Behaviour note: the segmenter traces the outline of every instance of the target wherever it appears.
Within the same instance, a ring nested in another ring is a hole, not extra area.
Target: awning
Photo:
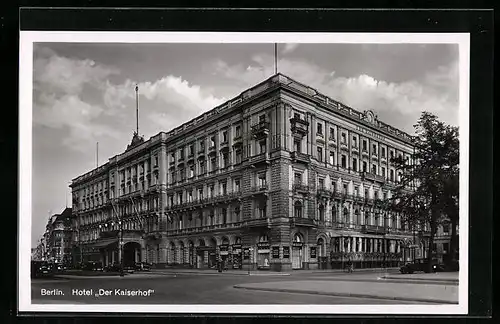
[[[108,239],[103,239],[98,241],[94,243],[89,244],[88,247],[98,248],[102,248],[118,242],[118,239],[116,238],[110,238]]]

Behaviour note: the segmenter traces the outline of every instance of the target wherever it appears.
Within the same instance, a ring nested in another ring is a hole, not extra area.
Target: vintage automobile
[[[33,278],[48,277],[53,276],[54,273],[53,269],[49,263],[45,261],[31,261],[31,277]]]
[[[151,265],[149,263],[145,262],[138,262],[136,263],[135,264],[135,270],[138,271],[150,271],[151,269]]]
[[[427,273],[429,272],[428,261],[425,257],[420,259],[416,259],[412,262],[406,264],[400,268],[400,272],[403,274],[413,274],[411,273],[422,271]],[[444,267],[435,260],[433,260],[431,264],[431,270],[429,271],[436,272],[440,272],[444,271]]]
[[[104,269],[104,268],[101,262],[93,261],[90,261],[83,263],[81,267],[82,270],[95,271],[103,271]]]

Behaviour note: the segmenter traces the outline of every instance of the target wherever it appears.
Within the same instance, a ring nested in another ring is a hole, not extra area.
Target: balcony
[[[269,134],[270,128],[270,123],[265,121],[262,121],[257,124],[252,126],[251,129],[252,135],[256,138],[260,138],[265,137]]]
[[[344,151],[348,151],[348,144],[345,142],[341,142],[340,147],[340,149]]]
[[[253,195],[260,194],[266,194],[267,196],[267,192],[266,192],[269,188],[268,184],[258,184],[260,185],[253,186],[251,189],[251,191]]]
[[[294,217],[290,218],[290,224],[293,226],[309,227],[313,227],[316,226],[315,221],[314,219],[302,217]]]
[[[293,186],[293,191],[300,193],[309,193],[309,189],[310,189],[308,185],[305,185],[301,183],[294,183]]]
[[[388,232],[387,231],[386,227],[382,226],[372,225],[362,225],[361,228],[361,232],[367,234],[371,234],[384,235]]]
[[[358,146],[354,146],[354,144],[351,148],[352,153],[357,154],[359,154],[359,148]]]
[[[369,154],[366,148],[365,147],[362,151],[362,156],[368,158],[369,156]]]
[[[237,146],[242,145],[242,136],[240,135],[233,138],[233,146]]]
[[[252,155],[249,159],[249,163],[253,166],[256,166],[265,164],[269,164],[269,153],[265,152],[267,153],[263,153],[253,156]]]
[[[243,226],[249,228],[260,228],[264,227],[266,228],[270,228],[271,225],[270,220],[271,219],[267,218],[261,217],[263,218],[259,218],[248,220],[244,222],[243,221]]]
[[[207,232],[220,230],[227,229],[232,229],[241,227],[243,223],[241,222],[234,222],[232,223],[218,224],[199,226],[195,227],[191,227],[180,229],[167,230],[167,235],[169,236],[182,235],[190,234]]]
[[[292,152],[291,155],[291,157],[293,161],[298,163],[309,164],[311,161],[310,156],[304,153],[296,152]]]
[[[335,148],[337,147],[337,142],[335,138],[336,137],[329,137],[328,141],[328,145]]]
[[[330,198],[332,194],[333,193],[329,190],[323,187],[319,187],[321,188],[317,189],[317,196],[319,197],[326,198]]]
[[[381,183],[385,183],[385,177],[383,176],[378,175],[368,172],[362,172],[362,176],[363,180],[368,180]]]
[[[290,119],[292,133],[302,136],[303,136],[307,135],[308,131],[309,122],[306,121],[299,118],[295,118],[295,117]]]

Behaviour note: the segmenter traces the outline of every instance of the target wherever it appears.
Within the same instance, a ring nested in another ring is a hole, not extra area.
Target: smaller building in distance
[[[72,208],[65,208],[61,214],[55,214],[50,217],[46,226],[46,230],[40,243],[40,260],[56,263],[69,264],[72,262],[71,249],[72,235],[73,231],[71,225],[71,220]]]

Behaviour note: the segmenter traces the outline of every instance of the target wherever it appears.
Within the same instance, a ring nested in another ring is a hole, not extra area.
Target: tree
[[[415,148],[411,161],[402,157],[396,157],[391,159],[401,177],[400,181],[395,189],[391,199],[394,208],[400,212],[405,222],[419,225],[420,230],[430,229],[430,235],[427,247],[429,271],[431,270],[432,248],[437,228],[445,219],[449,219],[452,225],[452,235],[451,240],[452,252],[457,251],[456,226],[458,225],[459,151],[458,128],[443,123],[434,115],[424,111],[415,126],[416,134],[413,138]]]

